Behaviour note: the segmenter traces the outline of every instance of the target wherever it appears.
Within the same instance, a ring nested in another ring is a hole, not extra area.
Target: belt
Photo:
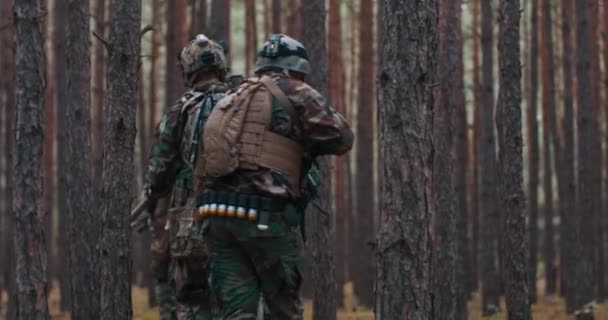
[[[258,228],[263,230],[265,225],[267,230],[267,223],[270,218],[270,213],[282,213],[289,202],[288,199],[263,197],[254,195],[226,192],[220,192],[211,190],[206,192],[197,199],[197,219],[204,219],[210,217],[222,217],[242,219],[246,219],[253,222],[258,222]]]

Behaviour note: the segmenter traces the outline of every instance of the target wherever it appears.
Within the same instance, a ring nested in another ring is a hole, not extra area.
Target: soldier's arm
[[[329,105],[324,97],[310,86],[303,84],[295,89],[299,94],[302,103],[302,110],[299,109],[305,147],[312,155],[325,155],[329,154],[340,155],[349,151],[352,147],[354,140],[354,135],[349,125],[343,116],[337,112]]]
[[[179,151],[180,137],[183,126],[181,116],[181,105],[176,105],[165,114],[157,126],[154,137],[149,159],[149,165],[145,175],[145,184],[151,197],[158,198],[163,196],[170,192],[175,180],[176,175],[182,160]]]

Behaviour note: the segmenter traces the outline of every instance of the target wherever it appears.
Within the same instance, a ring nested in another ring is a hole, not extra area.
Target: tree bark
[[[54,57],[56,57],[54,74],[55,74],[55,83],[57,94],[56,106],[57,114],[57,173],[57,186],[58,208],[58,224],[57,253],[59,257],[66,257],[65,259],[58,259],[57,271],[59,275],[60,294],[60,307],[62,311],[69,311],[72,303],[71,298],[69,265],[68,261],[69,249],[68,229],[70,224],[69,219],[69,206],[68,202],[69,198],[68,192],[69,188],[68,180],[71,173],[69,164],[70,160],[68,154],[68,138],[67,134],[68,128],[67,120],[68,106],[67,70],[66,59],[67,52],[66,50],[68,22],[67,11],[68,0],[56,0],[54,3],[54,17],[55,27],[54,40],[55,44],[54,51]]]
[[[282,15],[282,11],[281,4],[284,1],[278,0],[271,0],[272,2],[272,33],[282,33],[281,19]]]
[[[523,145],[521,111],[522,94],[521,90],[520,33],[520,5],[519,0],[500,0],[500,12],[501,12],[499,40],[500,89],[497,114],[497,123],[500,146],[500,183],[501,205],[505,213],[503,238],[504,254],[505,288],[508,320],[531,320],[528,285],[529,277],[527,265],[527,248],[525,205],[525,197],[523,189]]]
[[[498,311],[499,305],[499,286],[500,280],[498,272],[498,241],[497,236],[499,228],[496,185],[496,150],[494,130],[494,101],[493,54],[493,13],[490,1],[481,1],[481,32],[482,60],[480,126],[479,164],[480,186],[480,211],[481,215],[480,228],[480,253],[482,288],[482,307],[484,316],[490,315]]]
[[[199,34],[204,33],[206,27],[207,21],[207,0],[192,0],[191,15],[190,38],[195,38]],[[152,9],[158,12],[158,7],[157,9],[156,6]]]
[[[1,243],[6,261],[3,259],[3,272],[0,276],[3,280],[8,296],[6,315],[9,320],[16,319],[17,309],[16,297],[17,295],[15,279],[15,262],[14,254],[15,250],[14,243],[15,224],[13,210],[13,176],[12,172],[15,135],[14,127],[16,114],[15,95],[15,43],[14,41],[15,33],[12,8],[14,2],[12,0],[0,2],[0,18],[8,23],[6,29],[0,33],[0,47],[4,48],[0,52],[0,65],[2,69],[2,77],[0,77],[0,90],[4,95],[4,104],[5,124],[3,133],[5,144],[3,144],[3,154],[5,170],[5,187],[3,191],[5,207]]]
[[[559,153],[556,137],[557,132],[555,111],[556,107],[555,94],[555,72],[554,68],[551,9],[551,3],[547,0],[542,0],[542,42],[543,44],[541,52],[542,60],[542,78],[543,88],[542,92],[543,106],[543,152],[544,168],[543,185],[545,198],[544,211],[545,215],[543,220],[545,221],[543,255],[545,267],[545,278],[546,294],[551,295],[556,294],[557,282],[557,267],[555,263],[555,239],[553,222],[555,209],[559,207],[558,200],[553,195],[553,160]]]
[[[576,22],[577,26],[576,49],[577,94],[578,162],[578,178],[576,198],[578,214],[576,216],[577,233],[576,260],[576,272],[577,276],[576,289],[575,309],[579,309],[594,299],[594,292],[593,261],[594,255],[593,238],[594,228],[593,223],[595,214],[593,178],[598,173],[593,171],[593,159],[592,155],[594,146],[592,140],[597,134],[593,113],[595,106],[592,90],[591,65],[592,60],[589,30],[589,1],[575,1]]]
[[[212,2],[211,15],[208,27],[210,37],[216,41],[223,40],[230,43],[230,0],[213,0]]]
[[[13,192],[13,211],[15,215],[15,251],[17,264],[16,271],[18,311],[20,319],[49,319],[47,300],[46,246],[45,241],[44,214],[38,206],[41,193],[41,183],[40,179],[43,138],[42,123],[45,84],[44,41],[42,30],[42,12],[41,0],[16,1],[14,5],[14,22],[16,33],[16,57],[15,61],[17,86],[16,105],[17,114],[16,121],[16,136],[12,172],[15,185]]]
[[[538,36],[539,32],[538,21],[538,0],[532,0],[531,23],[530,58],[529,66],[530,74],[530,85],[529,106],[527,116],[529,155],[528,161],[529,175],[529,187],[528,191],[529,203],[528,211],[529,219],[529,262],[530,296],[531,302],[536,302],[537,296],[536,282],[538,262],[538,213],[539,209],[538,200],[539,174],[539,151],[538,100],[538,59],[539,43]]]
[[[149,97],[148,101],[149,105],[148,112],[148,122],[147,133],[148,137],[154,137],[154,129],[159,119],[157,118],[158,108],[158,96],[159,86],[158,82],[159,74],[158,70],[159,66],[159,62],[161,42],[161,36],[162,34],[159,29],[162,24],[161,9],[161,0],[153,0],[153,19],[152,25],[158,28],[152,35],[152,45],[149,76]],[[145,147],[150,148],[150,145]]]
[[[255,0],[246,0],[245,4],[246,26],[245,30],[246,48],[246,53],[245,60],[246,65],[245,70],[247,76],[253,75],[253,70],[255,66],[254,62],[257,56],[257,28],[256,19]]]
[[[382,222],[378,236],[376,302],[375,311],[376,319],[433,319],[432,300],[430,213],[429,176],[432,164],[431,125],[434,104],[431,87],[434,81],[437,46],[437,2],[433,0],[418,1],[386,0],[383,9],[384,23],[380,32],[385,36],[381,52],[378,89],[380,110],[381,148],[384,161],[384,180],[382,188]]]
[[[439,42],[437,71],[437,80],[439,84],[436,88],[432,127],[433,133],[432,195],[433,227],[433,241],[434,245],[433,256],[433,310],[435,319],[467,319],[460,314],[457,315],[457,300],[460,293],[456,279],[459,267],[458,262],[459,245],[457,235],[456,201],[454,164],[455,160],[455,115],[463,109],[463,101],[459,95],[464,89],[458,85],[462,80],[459,64],[460,60],[460,28],[453,28],[454,25],[460,25],[460,16],[459,11],[461,4],[459,0],[439,0]]]
[[[93,168],[93,184],[95,187],[94,198],[96,201],[101,188],[103,155],[104,125],[103,121],[105,88],[105,67],[106,49],[101,41],[94,41],[95,47],[93,73],[94,77],[92,97],[93,101],[92,124],[91,133]],[[103,38],[106,39],[106,0],[97,0],[95,11],[95,32]]]
[[[287,20],[285,33],[290,36],[296,39],[301,38],[303,29],[302,22],[302,0],[292,0],[288,6],[289,11],[287,15]]]
[[[560,250],[563,257],[563,262],[561,266],[561,275],[563,279],[566,302],[566,311],[570,313],[574,312],[575,304],[576,254],[575,255],[577,237],[576,216],[576,200],[575,161],[574,127],[576,120],[574,114],[573,97],[574,93],[573,68],[572,64],[573,54],[571,26],[573,21],[572,11],[574,11],[573,0],[563,0],[561,11],[562,15],[563,75],[564,116],[562,121],[563,133],[563,161],[560,161],[560,169],[563,173],[563,187],[564,195],[560,194],[561,208],[565,213],[563,223],[565,228],[561,230],[562,245]]]
[[[474,111],[473,120],[473,137],[471,143],[472,155],[471,200],[471,229],[472,241],[471,245],[472,267],[472,284],[471,291],[477,290],[479,286],[480,274],[479,276],[480,268],[479,257],[480,239],[479,234],[480,212],[479,207],[480,201],[479,170],[480,124],[481,94],[480,71],[480,40],[479,15],[480,0],[472,0],[473,40],[473,50],[472,54],[473,70]]]
[[[108,81],[105,105],[105,122],[107,126],[104,148],[105,152],[103,170],[103,190],[101,214],[102,219],[101,252],[101,316],[101,320],[130,320],[132,316],[130,289],[130,265],[128,213],[130,209],[133,174],[132,166],[135,137],[135,110],[132,106],[137,105],[137,70],[139,63],[140,41],[140,24],[141,6],[138,0],[112,1],[111,35],[109,43],[107,78],[114,81]]]
[[[185,87],[177,59],[178,55],[187,42],[186,37],[188,33],[186,27],[186,4],[185,0],[175,0],[167,2],[167,28],[165,42],[166,40],[166,79],[165,108],[169,108],[175,104],[183,92]]]
[[[325,215],[312,206],[306,216],[308,241],[307,246],[310,250],[312,261],[311,265],[312,281],[314,290],[313,303],[313,320],[335,320],[337,316],[336,309],[335,296],[331,293],[335,292],[335,277],[334,248],[335,238],[331,198],[331,173],[328,158],[321,158],[321,176],[324,177],[319,192],[322,205],[330,215]],[[304,23],[309,27],[304,30],[303,44],[307,47],[309,59],[313,67],[313,71],[308,82],[324,96],[327,96],[327,61],[325,0],[309,0],[304,3],[303,10]]]
[[[353,271],[354,292],[360,303],[366,306],[371,306],[374,302],[374,266],[372,249],[369,244],[374,241],[374,183],[373,148],[374,132],[373,128],[374,98],[374,67],[372,62],[374,37],[372,28],[373,22],[373,4],[371,0],[361,0],[359,10],[359,50],[358,57],[361,76],[358,77],[358,97],[356,155],[356,194],[355,205],[357,213],[355,235],[356,242],[352,244],[357,250],[352,252],[354,264],[352,265]]]
[[[336,233],[336,255],[335,259],[337,263],[336,270],[336,297],[338,305],[342,305],[343,301],[343,290],[349,273],[347,236],[348,232],[349,217],[351,210],[350,205],[351,197],[350,186],[347,182],[349,156],[336,157],[333,162],[334,169],[333,174],[333,184],[334,204],[336,211],[335,219]],[[329,41],[328,53],[329,67],[328,82],[329,80],[329,98],[336,111],[346,116],[346,108],[344,98],[344,74],[342,52],[342,34],[340,10],[340,0],[330,0],[328,9],[329,15],[328,31]]]
[[[68,156],[71,162],[70,167],[68,197],[69,195],[69,258],[72,300],[71,313],[72,319],[93,319],[99,316],[99,290],[96,246],[98,239],[96,232],[97,213],[93,209],[93,194],[91,174],[90,115],[90,49],[89,45],[90,13],[88,0],[69,0],[67,13],[71,26],[67,30],[67,52],[68,108],[67,124],[68,128]]]

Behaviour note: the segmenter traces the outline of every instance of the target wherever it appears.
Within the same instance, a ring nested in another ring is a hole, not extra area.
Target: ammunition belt
[[[262,197],[254,195],[227,192],[211,191],[206,191],[203,195],[198,198],[197,205],[197,219],[204,219],[210,217],[222,217],[244,219],[254,222],[258,221],[259,213],[282,213],[285,207],[289,203],[288,199]]]

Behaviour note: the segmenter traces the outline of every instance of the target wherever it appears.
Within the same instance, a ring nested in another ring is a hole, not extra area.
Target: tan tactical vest
[[[294,123],[298,123],[298,117],[293,105],[278,86],[273,79],[268,76],[264,76],[260,78],[249,79],[234,93],[221,100],[213,109],[206,124],[203,134],[203,145],[199,149],[199,154],[195,174],[199,177],[220,177],[231,173],[238,169],[245,169],[256,170],[262,168],[272,169],[283,173],[294,186],[298,186],[300,179],[300,170],[303,153],[301,145],[294,140],[270,131],[272,112],[272,98],[275,97],[287,112]]]

